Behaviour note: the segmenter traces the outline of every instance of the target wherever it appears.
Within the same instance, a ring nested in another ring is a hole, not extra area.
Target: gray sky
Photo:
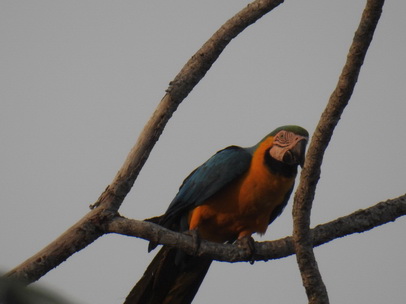
[[[41,249],[83,216],[113,178],[149,117],[162,97],[168,84],[184,64],[221,24],[246,5],[247,1],[4,1],[0,1],[0,103],[0,186],[0,236],[1,248],[0,271],[7,271]],[[337,81],[365,1],[287,1],[248,29],[230,44],[217,62],[179,108],[169,123],[120,211],[126,217],[141,219],[163,213],[186,175],[221,148],[231,144],[251,146],[276,127],[286,124],[299,124],[312,132]],[[405,193],[406,163],[404,159],[406,145],[404,132],[406,61],[405,2],[388,0],[351,101],[344,114],[326,154],[312,214],[312,226],[322,223]],[[406,255],[405,218],[369,232],[340,239],[316,249],[316,254],[332,303],[403,303],[406,296]],[[120,304],[154,255],[147,253],[147,243],[143,240],[110,234],[101,238],[40,279],[39,285],[51,288],[77,303]],[[282,260],[249,264],[214,263],[193,303],[306,303],[306,298],[294,256]],[[284,213],[259,240],[270,240],[292,234],[291,201]]]

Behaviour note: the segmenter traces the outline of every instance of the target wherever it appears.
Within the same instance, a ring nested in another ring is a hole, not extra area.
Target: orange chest
[[[203,238],[215,241],[222,242],[242,237],[256,232],[263,233],[265,232],[269,223],[270,216],[275,208],[284,202],[286,195],[293,185],[295,178],[286,178],[278,175],[274,175],[263,166],[259,167],[251,166],[248,172],[239,179],[229,185],[208,200],[203,205],[196,208],[191,212],[189,223],[190,229],[198,229]]]
[[[267,216],[271,214],[274,208],[278,206],[284,202],[286,195],[293,185],[295,179],[291,179],[281,176],[272,175],[269,171],[252,173],[239,182],[238,189],[235,199],[233,201],[240,213],[258,217],[265,213]]]

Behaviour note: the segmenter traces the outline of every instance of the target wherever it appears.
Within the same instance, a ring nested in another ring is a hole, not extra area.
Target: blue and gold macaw
[[[303,166],[306,147],[309,135],[306,130],[299,126],[290,125],[277,128],[252,147],[246,148],[231,146],[218,152],[189,175],[184,181],[164,215],[158,218],[158,223],[167,228],[180,232],[193,231],[202,239],[221,243],[248,240],[253,233],[264,234],[271,223],[280,215],[287,203],[293,189],[298,165]],[[149,266],[143,276],[127,297],[125,304],[184,304],[191,303],[211,264],[211,259],[191,256],[180,253],[178,249],[163,246]]]

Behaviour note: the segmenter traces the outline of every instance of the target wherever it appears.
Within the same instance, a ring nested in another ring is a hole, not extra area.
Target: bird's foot
[[[184,233],[191,236],[194,244],[193,254],[191,255],[197,255],[198,252],[200,248],[201,243],[201,239],[199,234],[197,230],[195,229],[191,230],[188,231]]]
[[[236,244],[239,247],[246,250],[248,252],[247,255],[247,259],[250,263],[251,265],[254,264],[255,260],[255,256],[256,250],[255,245],[255,241],[252,237],[251,235],[246,235],[241,238],[237,239]]]

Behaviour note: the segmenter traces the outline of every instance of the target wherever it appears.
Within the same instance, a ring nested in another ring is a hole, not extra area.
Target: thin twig
[[[313,247],[310,229],[310,216],[313,199],[315,194],[316,186],[320,176],[320,168],[322,163],[324,152],[328,145],[332,136],[334,129],[338,122],[351,96],[358,78],[359,73],[369,46],[371,42],[377,24],[380,17],[384,0],[368,0],[348,54],[346,63],[339,78],[337,86],[330,98],[327,106],[322,115],[318,125],[314,133],[308,152],[304,168],[302,172],[299,186],[295,196],[295,200],[293,209],[294,227],[293,235],[295,242],[296,255],[304,286],[310,303],[329,303],[327,291],[321,277],[313,251]]]

